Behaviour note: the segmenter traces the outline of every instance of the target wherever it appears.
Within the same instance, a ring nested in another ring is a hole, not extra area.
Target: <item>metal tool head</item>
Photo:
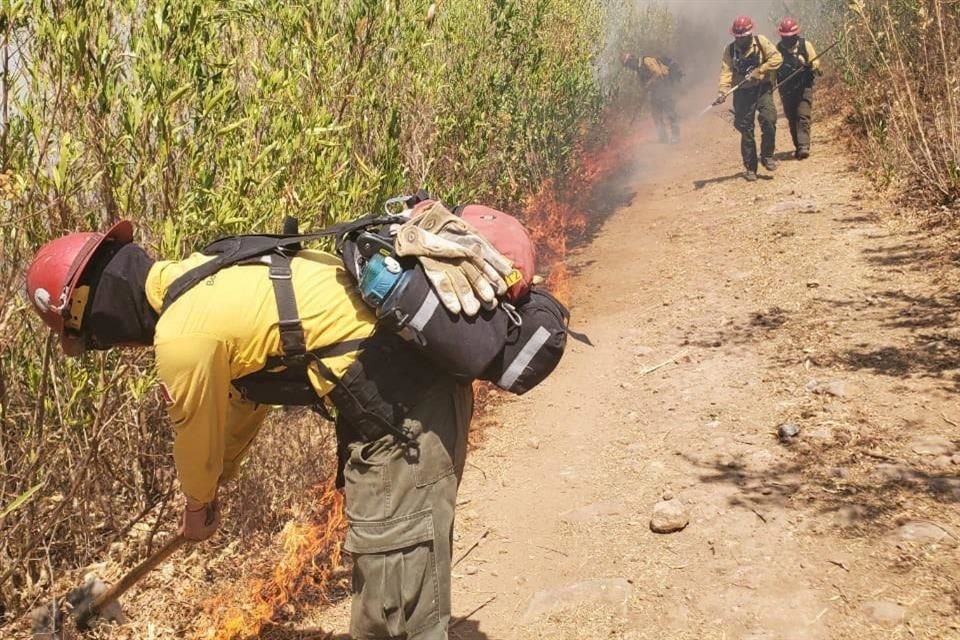
[[[31,613],[32,635],[35,640],[66,640],[72,637],[64,623],[63,609],[67,608],[73,621],[73,626],[80,632],[90,630],[102,621],[121,624],[126,623],[126,618],[118,602],[112,601],[106,604],[98,610],[93,606],[97,597],[107,591],[107,585],[93,574],[85,579],[84,584],[68,592],[64,599],[56,599],[47,605],[34,609]]]

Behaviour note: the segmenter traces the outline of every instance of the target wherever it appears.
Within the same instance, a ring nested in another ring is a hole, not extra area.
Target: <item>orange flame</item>
[[[342,539],[346,526],[342,494],[329,483],[319,488],[320,497],[311,522],[289,524],[282,534],[283,556],[269,578],[252,581],[239,601],[246,604],[224,610],[225,597],[215,598],[205,604],[213,620],[209,633],[203,636],[205,640],[231,640],[256,636],[276,615],[277,611],[299,595],[305,586],[314,586],[328,601],[333,570],[341,564]],[[539,189],[526,200],[523,209],[525,222],[538,249],[540,265],[549,265],[548,285],[561,300],[569,297],[568,271],[563,262],[571,242],[581,238],[590,226],[589,203],[593,190],[631,159],[635,148],[650,136],[652,128],[635,126],[622,119],[610,119],[603,140],[588,144],[586,135],[575,153],[575,170],[562,185],[551,179],[545,180]]]
[[[538,251],[538,262],[549,267],[547,283],[555,295],[563,301],[569,298],[568,270],[563,261],[567,254],[570,243],[580,239],[590,226],[589,206],[594,190],[632,159],[636,148],[652,137],[653,127],[649,120],[638,126],[619,117],[608,117],[601,140],[591,141],[584,135],[575,152],[574,171],[560,183],[553,179],[544,180],[537,192],[528,197],[523,208],[523,217]]]
[[[272,620],[276,612],[298,596],[305,586],[313,586],[327,599],[333,570],[341,564],[342,538],[347,525],[343,510],[343,496],[331,483],[318,488],[320,496],[311,522],[289,524],[282,533],[283,556],[268,579],[256,579],[249,584],[240,603],[250,603],[223,611],[221,597],[206,602],[207,611],[214,617],[210,632],[202,637],[214,640],[231,640],[255,636]]]

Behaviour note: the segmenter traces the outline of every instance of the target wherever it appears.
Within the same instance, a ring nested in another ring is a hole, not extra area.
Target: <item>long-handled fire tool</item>
[[[726,92],[717,97],[713,102],[702,110],[699,115],[702,116],[711,110],[712,108],[721,104],[731,95],[751,79],[748,72],[747,76],[741,82],[734,86]]]
[[[796,76],[802,72],[807,71],[814,62],[822,57],[831,50],[840,44],[841,40],[839,39],[824,49],[817,55],[813,58],[803,67],[797,69],[783,80],[782,82],[778,82],[778,85],[785,85]]]
[[[178,534],[169,540],[160,548],[121,578],[116,585],[108,588],[100,579],[89,579],[81,586],[71,590],[64,598],[68,604],[77,629],[85,632],[95,624],[97,617],[104,617],[114,621],[122,622],[123,614],[116,602],[123,594],[186,543],[187,539]],[[63,599],[58,598],[50,604],[34,609],[31,613],[33,638],[41,640],[58,640],[63,638],[63,618],[61,607]]]
[[[811,64],[823,56],[841,43],[842,38],[837,40],[824,49],[807,63],[807,65],[795,71],[778,84],[785,85],[798,74],[808,69]],[[748,71],[748,77],[726,92],[719,96],[708,106],[701,111],[701,116],[709,112],[712,108],[721,104],[732,94],[740,88],[744,84],[750,80]]]

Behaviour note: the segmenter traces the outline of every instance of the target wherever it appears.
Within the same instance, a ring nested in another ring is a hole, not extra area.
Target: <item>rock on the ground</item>
[[[689,522],[689,513],[687,508],[677,499],[659,501],[654,507],[650,523],[650,528],[653,532],[665,534],[676,532],[685,528]]]
[[[788,441],[800,434],[800,427],[794,423],[783,423],[778,428],[778,437],[784,441]]]
[[[934,522],[919,520],[902,523],[892,535],[894,542],[908,542],[920,544],[938,544],[952,547],[957,545],[958,541],[945,529],[940,525]]]
[[[535,437],[530,437],[527,442],[528,446],[533,449],[539,449],[541,444],[539,438]]]
[[[524,615],[524,622],[530,622],[544,615],[588,605],[592,606],[603,605],[625,608],[632,594],[632,587],[626,578],[607,578],[576,583],[558,589],[538,591],[533,597]]]
[[[863,610],[867,617],[874,623],[884,627],[890,628],[895,627],[902,623],[905,620],[907,609],[893,602],[884,600],[879,601],[871,601],[864,604]]]
[[[614,503],[596,503],[582,507],[569,510],[559,514],[561,520],[569,524],[575,524],[588,522],[611,516],[618,515],[621,513],[621,506]]]
[[[933,434],[925,434],[914,437],[910,442],[910,447],[913,452],[920,455],[931,456],[951,455],[955,452],[957,448],[952,441],[945,437]]]

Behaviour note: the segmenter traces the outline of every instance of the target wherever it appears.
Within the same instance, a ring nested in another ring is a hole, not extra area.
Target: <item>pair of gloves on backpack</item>
[[[434,202],[397,229],[394,244],[397,256],[416,256],[442,304],[452,313],[474,316],[482,309],[492,309],[497,305],[498,297],[504,295],[508,288],[507,279],[513,271],[513,264],[475,229],[459,217],[454,215],[439,202]]]

